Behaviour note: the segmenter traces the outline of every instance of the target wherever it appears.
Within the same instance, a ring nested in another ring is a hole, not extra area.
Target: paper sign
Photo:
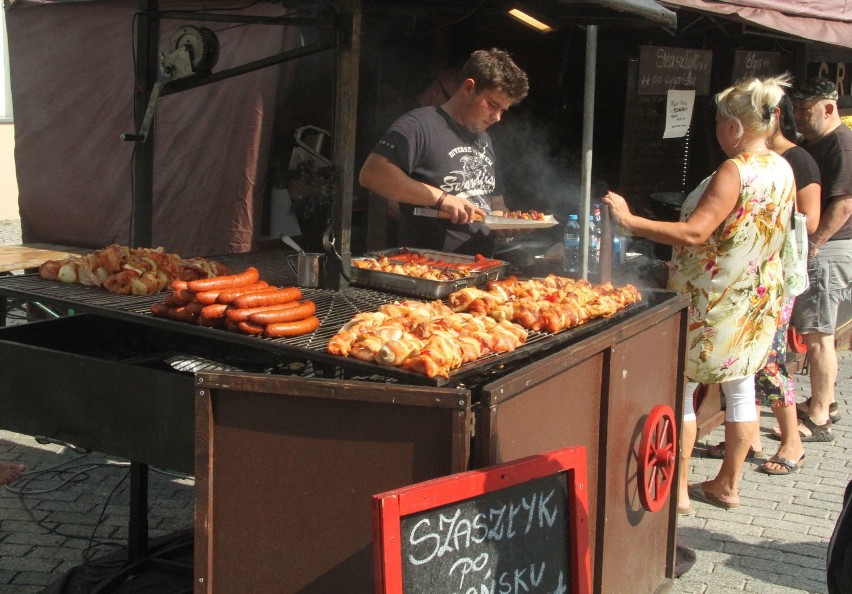
[[[695,98],[695,90],[669,90],[667,93],[666,112],[666,123],[663,138],[677,138],[685,136],[688,131],[691,119]]]

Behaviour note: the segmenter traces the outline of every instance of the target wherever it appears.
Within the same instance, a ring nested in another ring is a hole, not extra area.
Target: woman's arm
[[[657,221],[633,215],[630,211],[623,197],[612,193],[607,194],[603,199],[610,207],[610,213],[617,223],[635,235],[647,238],[658,243],[680,246],[693,246],[703,244],[731,213],[737,203],[740,189],[740,179],[739,172],[734,163],[729,160],[724,162],[714,174],[692,213],[685,222],[671,222]]]
[[[817,183],[812,183],[798,190],[796,196],[796,207],[799,212],[806,215],[806,228],[809,235],[814,233],[818,227],[820,220],[820,215],[821,205],[820,200],[821,186]]]

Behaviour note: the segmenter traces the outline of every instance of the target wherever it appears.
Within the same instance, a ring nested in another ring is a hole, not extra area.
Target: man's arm
[[[367,158],[359,173],[359,183],[364,187],[390,200],[421,206],[435,206],[443,192],[439,189],[416,181],[386,158],[372,152]]]
[[[390,200],[421,206],[438,207],[441,211],[449,213],[453,223],[466,223],[476,214],[484,216],[485,212],[465,199],[444,192],[440,189],[413,179],[401,169],[386,158],[375,153],[370,153],[359,173],[359,183],[364,187]]]
[[[834,197],[831,203],[826,210],[821,216],[818,228],[809,238],[809,243],[817,249],[833,236],[846,222],[852,213],[852,194],[847,194],[842,196]]]

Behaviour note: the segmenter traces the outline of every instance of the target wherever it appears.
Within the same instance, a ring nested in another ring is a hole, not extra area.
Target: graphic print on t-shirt
[[[447,155],[453,162],[459,164],[444,179],[440,189],[451,194],[466,198],[472,203],[487,212],[491,212],[491,205],[488,197],[495,192],[496,181],[493,172],[493,162],[486,152],[488,147],[487,143],[481,148],[481,152],[468,145],[459,146],[451,150]]]

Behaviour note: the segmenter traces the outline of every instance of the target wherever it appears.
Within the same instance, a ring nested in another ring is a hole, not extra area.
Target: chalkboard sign
[[[781,54],[777,52],[749,51],[744,50],[737,50],[735,53],[732,76],[732,83],[736,83],[741,80],[754,77],[763,77],[781,74]]]
[[[665,95],[668,90],[695,90],[697,95],[707,95],[709,91],[712,60],[712,51],[706,50],[652,46],[640,46],[639,73],[637,92],[644,95]]]
[[[585,447],[575,447],[530,457],[485,469],[458,474],[374,496],[375,555],[377,592],[381,594],[479,594],[483,592],[531,592],[573,594],[588,594],[591,590],[589,561],[586,468]]]
[[[614,190],[626,197],[634,208],[646,203],[652,193],[683,190],[687,152],[684,138],[664,139],[666,115],[666,95],[640,95],[633,89],[637,74],[637,65],[634,57],[629,65],[627,91],[624,114],[624,128],[621,141],[621,164],[618,185]]]

